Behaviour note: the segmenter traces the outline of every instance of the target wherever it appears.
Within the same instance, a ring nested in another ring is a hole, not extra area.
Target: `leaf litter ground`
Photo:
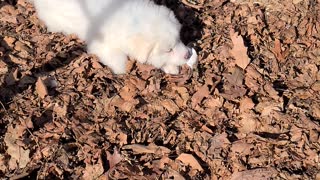
[[[192,73],[184,68],[179,76],[166,75],[150,66],[138,64],[132,61],[128,65],[128,74],[119,76],[112,75],[109,69],[101,65],[95,57],[85,52],[85,44],[73,36],[64,36],[58,33],[49,33],[38,19],[32,6],[24,0],[12,1],[0,1],[0,176],[6,179],[36,178],[41,179],[239,179],[320,179],[320,106],[319,102],[320,80],[320,2],[315,0],[269,0],[265,1],[241,0],[204,0],[190,1],[158,0],[157,3],[164,4],[173,9],[183,25],[182,37],[185,42],[194,46],[199,55],[199,62]]]

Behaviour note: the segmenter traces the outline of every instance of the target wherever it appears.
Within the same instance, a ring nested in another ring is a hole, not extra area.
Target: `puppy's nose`
[[[192,55],[192,51],[189,47],[188,50],[184,57],[186,60],[190,59],[190,58]]]

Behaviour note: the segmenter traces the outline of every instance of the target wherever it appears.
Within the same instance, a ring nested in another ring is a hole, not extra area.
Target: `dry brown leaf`
[[[263,88],[264,88],[265,92],[267,92],[270,96],[271,97],[274,99],[278,99],[279,98],[278,94],[279,94],[273,87],[271,83],[266,83]]]
[[[284,57],[282,53],[281,44],[280,40],[279,39],[275,39],[274,45],[274,49],[273,47],[272,51],[279,62],[283,62],[285,58]]]
[[[128,139],[127,134],[125,134],[121,132],[120,132],[118,136],[117,135],[117,140],[119,140],[119,141],[120,146],[124,146],[122,145],[127,144],[127,137]]]
[[[6,23],[4,22],[10,23],[17,24],[18,21],[17,20],[16,16],[9,15],[5,15],[1,17],[0,18],[0,22]]]
[[[225,100],[221,97],[215,97],[211,96],[207,98],[204,101],[204,103],[205,107],[209,108],[211,111],[216,108],[222,107],[223,105],[223,101]]]
[[[199,88],[196,92],[197,93],[194,93],[191,99],[192,103],[191,101],[191,106],[194,107],[200,103],[204,98],[209,96],[210,94],[209,89],[207,85],[203,85],[203,86]]]
[[[8,167],[7,166],[6,159],[4,155],[0,154],[0,171],[5,172],[6,172]]]
[[[167,110],[168,110],[170,114],[174,114],[179,111],[179,107],[170,99],[166,99],[162,101],[161,100],[161,105]]]
[[[17,81],[19,80],[18,75],[19,72],[18,69],[14,69],[16,70],[13,70],[6,76],[5,81],[7,85],[14,85],[16,82]]]
[[[291,136],[290,140],[293,142],[297,142],[301,141],[303,135],[302,131],[303,130],[299,128],[294,125],[293,124],[290,130],[290,136]]]
[[[138,104],[139,103],[138,100],[125,101],[125,100],[120,97],[120,96],[117,95],[111,99],[110,104],[111,105],[115,106],[119,108],[124,111],[129,112],[134,108],[134,106]]]
[[[248,170],[240,172],[237,172],[233,173],[230,179],[233,180],[263,180],[270,179],[276,175],[277,175],[277,171],[275,169],[271,168],[257,168],[259,169]]]
[[[314,102],[316,103],[312,103],[311,108],[311,114],[315,119],[320,120],[320,103],[318,102],[319,103]]]
[[[104,169],[101,157],[99,155],[98,160],[99,161],[95,164],[91,164],[90,162],[86,162],[86,166],[84,171],[83,174],[82,178],[88,180],[94,180],[101,176],[103,174],[104,170]]]
[[[243,113],[243,112],[247,112],[252,109],[253,109],[255,105],[252,100],[251,98],[246,97],[244,98],[240,101],[240,105],[239,109],[240,107],[240,112]]]
[[[240,68],[245,69],[247,69],[246,68],[250,62],[250,59],[247,54],[247,47],[244,46],[244,42],[242,37],[237,33],[236,34],[232,28],[230,31],[230,36],[233,43],[233,47],[230,51],[230,52],[235,59],[235,62]]]
[[[243,70],[237,67],[231,69],[232,73],[230,74],[226,74],[225,77],[228,82],[232,85],[237,86],[241,86],[243,84],[244,74]]]
[[[311,86],[312,90],[319,92],[320,92],[320,81],[316,81],[312,86],[312,88]]]
[[[159,155],[163,156],[161,155],[167,154],[171,152],[171,150],[163,146],[159,146],[152,144],[151,144],[147,146],[142,145],[138,144],[134,144],[130,145],[127,145],[123,146],[123,149],[130,149],[132,150],[134,154],[141,154],[150,153]]]
[[[8,47],[13,48],[14,46],[14,42],[17,40],[14,38],[9,36],[5,36],[3,39],[5,43]]]
[[[0,75],[5,74],[8,72],[8,67],[6,63],[5,64],[1,58],[0,56]]]
[[[273,112],[271,111],[281,111],[281,107],[282,107],[281,103],[276,102],[272,101],[266,101],[268,100],[260,102],[256,105],[255,110],[260,113],[261,113],[261,116],[266,116],[271,115],[269,114]]]
[[[203,169],[199,163],[194,156],[190,154],[183,153],[181,154],[175,159],[178,160],[185,164],[186,165],[190,166],[192,168],[201,172],[203,171]]]
[[[254,132],[260,129],[257,129],[259,125],[259,122],[255,116],[250,113],[242,113],[239,117],[239,125],[240,127],[238,128],[241,133],[247,133]]]
[[[38,93],[39,97],[44,98],[47,94],[48,96],[48,91],[46,86],[44,82],[41,78],[38,78],[37,83],[36,81],[36,85],[35,89],[36,87],[36,92]]]
[[[30,154],[30,150],[29,149],[25,150],[24,148],[17,144],[17,140],[18,141],[23,137],[21,136],[25,133],[26,127],[21,125],[16,125],[15,127],[11,126],[8,127],[8,130],[6,134],[5,133],[4,142],[5,142],[7,147],[8,147],[7,152],[11,157],[9,162],[9,166],[10,170],[13,170],[17,168],[25,168],[30,161],[29,154]]]
[[[250,155],[251,151],[251,148],[253,148],[253,145],[242,141],[237,141],[233,143],[231,149],[232,152],[238,154],[242,155],[240,156]]]
[[[107,151],[106,153],[107,155],[107,159],[109,163],[109,169],[111,169],[117,165],[115,164],[117,164],[123,160],[122,156],[121,155],[117,149],[115,148],[114,147],[114,152],[112,155],[111,153]]]
[[[208,151],[208,152],[213,151],[216,149],[222,148],[224,148],[222,149],[227,148],[230,143],[230,141],[228,139],[228,134],[226,133],[221,133],[223,134],[214,135],[216,136],[212,137],[210,141],[211,141],[211,145]]]
[[[187,104],[188,99],[189,101],[190,95],[187,88],[183,87],[175,87],[177,86],[173,87],[173,90],[177,92],[179,95],[181,99],[181,103],[178,103],[182,106],[186,106]]]
[[[67,107],[66,105],[62,105],[62,106],[57,103],[55,103],[53,109],[53,110],[57,115],[59,117],[65,117],[67,114]]]
[[[136,89],[134,85],[132,84],[128,84],[128,85],[122,88],[119,93],[122,98],[126,101],[132,101],[130,100],[134,99],[134,97],[136,94]]]
[[[185,180],[185,178],[178,172],[170,168],[169,167],[168,173],[168,177],[173,178],[175,180]]]

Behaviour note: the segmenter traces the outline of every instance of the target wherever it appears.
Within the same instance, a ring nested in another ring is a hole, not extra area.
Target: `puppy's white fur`
[[[89,53],[96,54],[102,63],[110,67],[115,74],[124,74],[126,69],[127,55],[141,63],[147,63],[159,68],[163,69],[166,73],[175,74],[179,73],[179,67],[187,62],[190,56],[190,49],[183,44],[180,39],[180,31],[181,25],[175,17],[172,11],[165,7],[156,5],[149,0],[32,0],[35,6],[40,19],[44,21],[47,26],[49,31],[58,32],[62,32],[66,34],[75,34],[87,42]]]

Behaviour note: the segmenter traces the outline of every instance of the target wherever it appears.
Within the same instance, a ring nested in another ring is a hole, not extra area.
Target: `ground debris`
[[[320,2],[312,0],[230,0],[153,0],[173,9],[183,25],[182,32],[182,40],[196,49],[200,60],[192,71],[183,67],[180,76],[167,75],[151,66],[140,64],[130,59],[127,67],[128,74],[117,76],[112,74],[109,68],[101,64],[95,56],[86,53],[85,44],[73,35],[65,36],[60,33],[49,33],[42,22],[38,20],[32,5],[26,0],[0,1],[0,177],[7,179],[29,178],[36,179],[204,179],[319,179],[320,125],[320,49]]]

